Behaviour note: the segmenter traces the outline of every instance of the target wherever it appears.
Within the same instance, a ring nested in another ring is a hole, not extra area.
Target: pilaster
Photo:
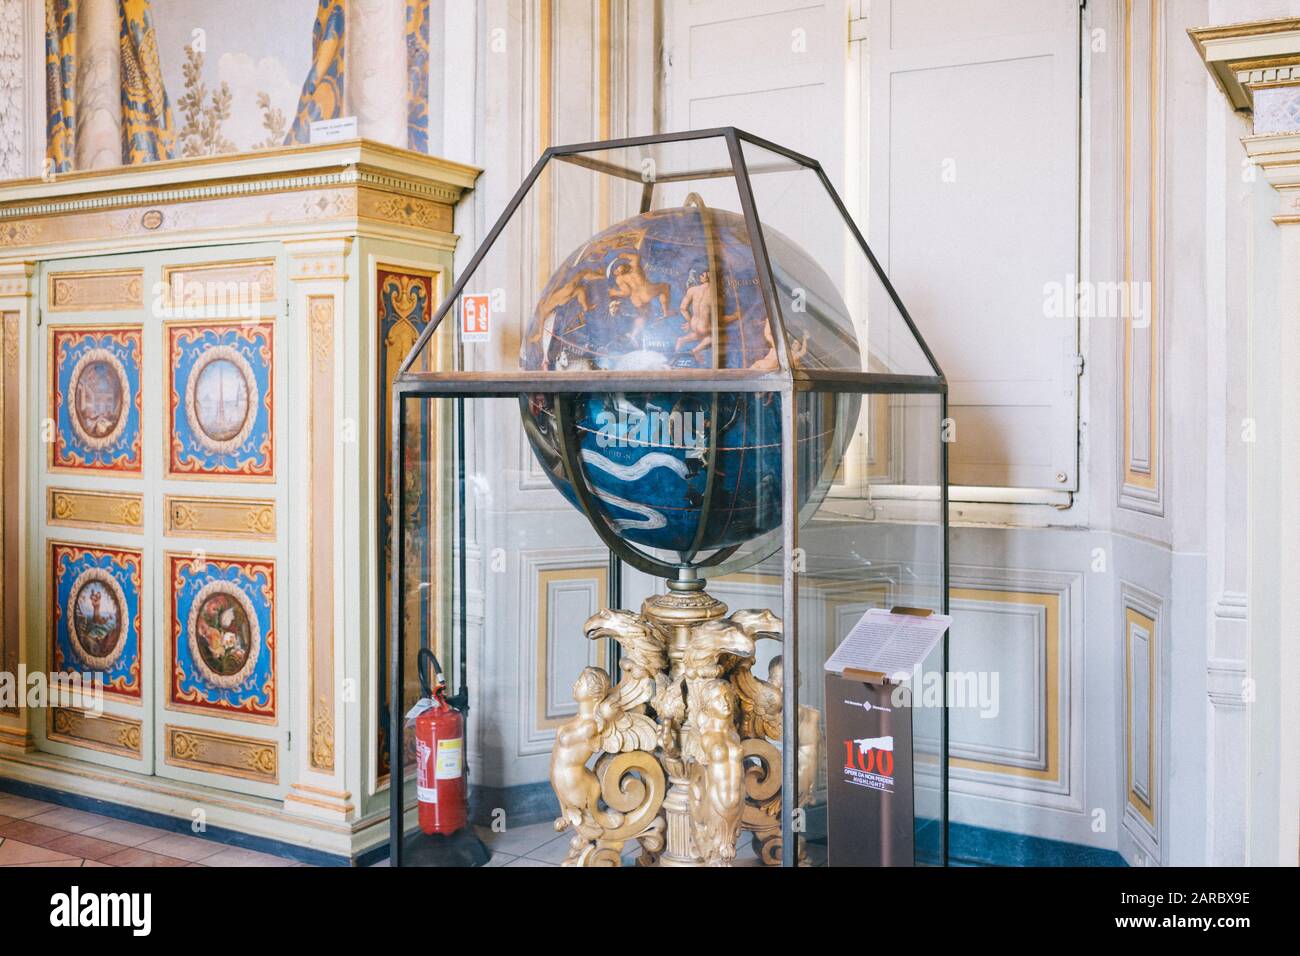
[[[1247,418],[1254,439],[1247,444],[1248,592],[1221,592],[1216,605],[1207,679],[1210,719],[1208,750],[1218,772],[1212,774],[1208,820],[1210,861],[1216,864],[1295,865],[1300,845],[1300,652],[1291,597],[1300,592],[1300,503],[1294,477],[1300,470],[1300,271],[1300,18],[1194,29],[1188,32],[1230,107],[1250,118],[1252,133],[1241,141],[1264,186],[1259,186],[1247,285],[1250,290]],[[1233,819],[1250,821],[1244,829],[1230,824]]]
[[[0,679],[8,682],[14,694],[24,693],[24,682],[18,680],[27,667],[26,629],[26,568],[21,556],[25,553],[24,508],[24,482],[26,441],[23,375],[27,345],[25,330],[30,327],[35,290],[35,262],[23,261],[0,265]],[[27,751],[33,749],[27,711],[19,701],[12,707],[2,698],[6,688],[0,685],[0,749]]]
[[[296,398],[309,410],[306,431],[298,437],[302,468],[292,551],[310,564],[302,579],[305,591],[294,598],[305,611],[304,639],[295,646],[295,672],[305,677],[299,684],[293,723],[306,744],[294,750],[300,771],[285,800],[286,811],[341,821],[352,819],[357,808],[344,776],[346,740],[341,683],[346,609],[336,582],[344,578],[342,544],[336,530],[342,527],[341,465],[343,460],[342,367],[336,356],[347,309],[348,262],[352,239],[337,238],[285,242],[291,290],[292,340],[309,359],[304,376],[295,384]]]

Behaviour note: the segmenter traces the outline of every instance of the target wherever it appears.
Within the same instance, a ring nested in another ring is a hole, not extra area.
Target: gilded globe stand
[[[573,689],[580,712],[559,729],[551,763],[551,781],[562,808],[555,828],[574,830],[565,866],[620,865],[623,842],[635,838],[641,843],[640,865],[679,866],[732,866],[742,831],[750,830],[761,862],[774,865],[780,860],[781,752],[774,744],[781,736],[781,658],[774,659],[766,680],[752,674],[757,640],[781,638],[781,621],[769,611],[738,611],[728,616],[726,606],[706,593],[702,578],[680,577],[669,581],[667,593],[646,599],[639,615],[621,610],[598,612],[584,626],[588,639],[612,638],[622,647],[620,682],[611,689],[608,674],[598,666],[584,669]],[[800,708],[800,804],[808,799],[818,760],[818,711]],[[594,770],[586,765],[596,755]]]

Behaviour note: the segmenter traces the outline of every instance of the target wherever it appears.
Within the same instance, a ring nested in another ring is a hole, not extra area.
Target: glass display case
[[[823,670],[826,659],[868,608],[948,609],[946,382],[901,301],[816,160],[729,128],[552,148],[535,164],[397,371],[384,433],[391,480],[385,503],[390,736],[404,769],[392,786],[392,864],[562,863],[570,865],[820,865],[826,861],[825,793],[828,766],[845,759],[824,740]],[[946,637],[922,670],[908,677],[914,714],[916,863],[947,862]],[[444,665],[446,689],[437,691],[434,657]],[[917,692],[937,678],[939,698]]]

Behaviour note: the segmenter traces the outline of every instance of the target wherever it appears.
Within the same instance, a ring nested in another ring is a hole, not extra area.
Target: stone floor
[[[572,833],[557,834],[551,820],[495,833],[483,827],[476,828],[480,837],[492,853],[492,857],[486,865],[490,867],[531,867],[560,866],[568,851]],[[743,832],[737,850],[736,865],[751,866],[762,865],[752,850],[749,834]],[[640,849],[635,840],[629,840],[624,846],[622,857],[624,866],[634,865]],[[811,855],[818,856],[818,848],[813,846]]]
[[[114,866],[137,867],[193,866],[219,867],[258,866],[301,866],[296,861],[244,849],[193,836],[175,833],[22,797],[0,794],[0,867],[79,867]]]

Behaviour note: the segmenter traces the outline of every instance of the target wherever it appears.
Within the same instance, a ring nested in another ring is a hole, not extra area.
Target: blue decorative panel
[[[255,720],[274,721],[276,707],[275,642],[274,618],[275,571],[273,562],[263,559],[214,558],[196,560],[186,555],[169,554],[168,577],[171,680],[168,705],[175,709],[191,709]]]
[[[137,701],[141,698],[141,610],[142,556],[139,550],[87,547],[73,544],[51,543],[49,571],[51,662],[53,672],[97,675],[104,680],[104,693]]]
[[[51,467],[60,470],[82,470],[140,474],[142,463],[140,374],[142,358],[142,333],[139,325],[116,327],[54,327],[51,333],[51,417],[56,427],[51,449]]]
[[[169,476],[221,477],[272,480],[274,460],[273,405],[273,327],[271,322],[233,322],[167,326],[170,424],[167,469]]]

